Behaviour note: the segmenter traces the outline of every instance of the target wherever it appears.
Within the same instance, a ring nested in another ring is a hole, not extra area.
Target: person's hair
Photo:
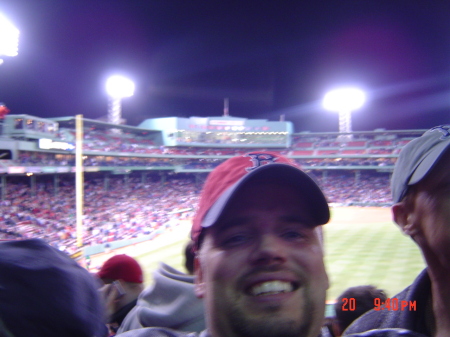
[[[193,241],[189,241],[186,245],[184,250],[184,254],[185,258],[184,265],[189,274],[191,274],[191,276],[194,272],[194,260],[195,256],[194,247],[194,243]]]
[[[338,324],[341,331],[341,333],[356,319],[366,312],[374,308],[374,302],[375,298],[379,298],[383,302],[388,298],[384,290],[376,288],[375,286],[369,285],[359,286],[351,287],[344,291],[339,297],[334,307]],[[356,310],[351,310],[351,306],[350,299],[354,299],[355,302],[353,308]],[[344,304],[347,300],[347,305]]]

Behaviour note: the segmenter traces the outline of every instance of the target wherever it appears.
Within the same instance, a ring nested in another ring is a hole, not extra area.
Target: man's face
[[[319,228],[311,226],[312,220],[305,202],[294,188],[267,183],[252,184],[243,187],[236,197],[230,202],[223,216],[215,225],[207,229],[196,265],[196,293],[205,300],[208,328],[213,336],[293,336],[297,337],[318,336],[323,319],[328,279],[324,268],[322,247],[318,236]]]
[[[436,167],[420,182],[414,187],[408,220],[417,231],[417,235],[414,238],[422,249],[430,250],[434,256],[433,259],[439,259],[441,264],[446,266],[450,266],[450,151],[448,151],[438,163]]]

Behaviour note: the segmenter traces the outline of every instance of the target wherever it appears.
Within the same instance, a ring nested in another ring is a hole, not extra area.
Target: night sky
[[[82,114],[87,118],[94,119],[107,115],[108,99],[104,89],[107,76],[118,73],[127,76],[136,83],[135,96],[123,100],[123,116],[129,125],[136,126],[145,119],[159,117],[219,116],[223,114],[223,99],[229,98],[230,116],[278,120],[283,113],[286,119],[294,123],[295,131],[338,131],[338,115],[322,108],[321,101],[327,90],[344,85],[354,85],[366,90],[368,97],[366,105],[353,114],[353,130],[428,128],[439,124],[450,123],[450,0],[341,0],[337,1],[243,0],[238,1],[190,0],[0,0],[0,11],[21,30],[19,56],[7,58],[0,68],[0,101],[5,103],[13,114],[28,114],[41,117],[58,117]]]

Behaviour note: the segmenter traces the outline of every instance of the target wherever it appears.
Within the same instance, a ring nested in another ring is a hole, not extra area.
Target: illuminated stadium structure
[[[227,116],[203,118],[161,118],[144,120],[138,127],[112,124],[97,120],[83,119],[82,166],[89,193],[94,189],[97,199],[108,199],[113,204],[110,194],[119,199],[125,188],[129,188],[130,198],[143,200],[117,207],[117,213],[109,211],[111,219],[103,219],[106,214],[92,216],[88,213],[93,211],[91,196],[84,196],[87,209],[83,220],[91,227],[82,244],[94,247],[88,254],[93,254],[104,248],[104,242],[97,237],[103,236],[113,243],[120,239],[146,240],[158,229],[151,223],[142,223],[142,231],[138,232],[131,228],[144,217],[138,207],[146,210],[147,214],[154,212],[166,212],[153,221],[170,223],[171,219],[166,215],[187,213],[195,208],[196,195],[208,173],[224,160],[234,155],[260,149],[277,151],[295,160],[321,184],[330,203],[341,205],[390,205],[388,180],[401,147],[420,135],[426,130],[380,130],[351,132],[351,137],[341,137],[341,133],[294,132],[292,122],[282,121],[252,120]],[[1,203],[5,207],[17,204],[23,217],[14,221],[9,218],[0,223],[0,235],[22,235],[10,231],[12,223],[30,224],[48,222],[47,232],[64,232],[68,235],[57,235],[58,247],[70,253],[74,252],[75,242],[72,229],[74,225],[72,205],[62,207],[53,205],[47,207],[66,214],[65,224],[58,225],[59,218],[52,212],[54,219],[46,220],[44,215],[36,216],[32,214],[33,207],[41,210],[46,207],[20,203],[13,200],[25,195],[33,197],[37,204],[40,198],[57,200],[74,194],[73,182],[76,170],[75,160],[76,130],[75,117],[43,118],[27,115],[6,115],[3,121],[0,143]],[[148,190],[154,190],[160,188],[167,191],[169,199],[179,195],[181,199],[174,202],[166,201],[161,210],[146,208]],[[123,231],[111,236],[111,227],[124,226]],[[186,186],[175,179],[186,179]]]
[[[199,168],[189,168],[189,163],[206,161],[217,162],[239,153],[260,149],[279,151],[292,158],[300,161],[306,170],[372,170],[390,172],[397,156],[402,147],[412,139],[422,134],[426,130],[381,130],[351,132],[351,141],[342,141],[337,137],[342,134],[331,132],[324,133],[308,132],[294,133],[292,123],[287,121],[250,120],[243,118],[222,116],[206,118],[193,117],[189,118],[161,118],[144,120],[138,127],[111,124],[96,120],[83,119],[83,158],[86,172],[108,171],[114,173],[126,170],[128,172],[163,171],[199,173],[211,171],[211,167]],[[47,119],[26,115],[7,115],[4,120],[0,148],[2,154],[0,172],[8,174],[53,174],[73,172],[74,151],[75,147],[75,117],[70,117]],[[33,165],[27,165],[24,158],[35,158]],[[110,131],[114,128],[120,128],[123,133],[117,134]],[[371,164],[364,164],[365,160],[370,160]]]

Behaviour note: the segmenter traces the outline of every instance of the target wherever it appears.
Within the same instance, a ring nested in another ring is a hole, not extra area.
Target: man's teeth
[[[291,283],[287,282],[279,281],[269,281],[271,282],[266,282],[259,284],[251,289],[251,293],[253,296],[266,295],[270,295],[280,293],[293,291],[293,287]]]

